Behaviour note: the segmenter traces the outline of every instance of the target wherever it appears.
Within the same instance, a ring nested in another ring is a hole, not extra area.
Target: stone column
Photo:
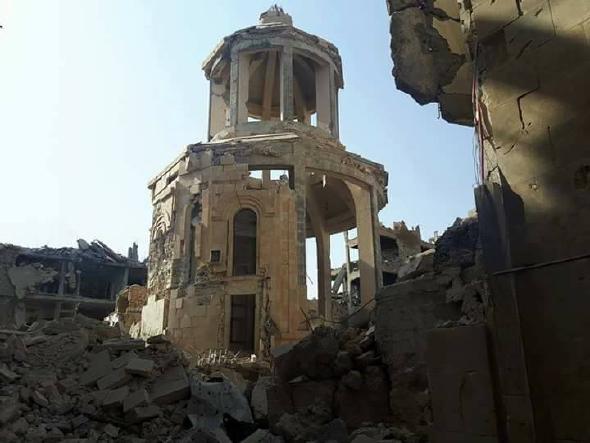
[[[318,290],[318,310],[320,315],[327,320],[331,319],[331,276],[330,253],[330,236],[325,227],[324,219],[319,206],[315,198],[315,194],[308,184],[307,189],[307,195],[308,203],[307,210],[316,239],[317,262],[318,278],[317,284]]]
[[[298,259],[298,283],[300,287],[306,287],[306,216],[307,212],[306,205],[306,189],[307,175],[304,160],[298,157],[294,165],[293,172],[294,177],[295,205],[297,215],[296,220]]]
[[[319,230],[316,234],[317,263],[318,271],[318,309],[320,316],[331,321],[331,275],[330,252],[330,235],[321,226]]]
[[[378,268],[376,255],[374,223],[373,212],[370,189],[362,187],[356,184],[346,183],[352,195],[355,204],[359,257],[359,268],[361,291],[361,306],[368,304],[375,296],[378,285],[377,272]]]
[[[218,83],[211,79],[210,84],[209,122],[208,140],[210,140],[226,126],[226,104],[223,97],[225,91],[226,85],[222,83]]]
[[[287,46],[282,48],[281,57],[281,71],[280,69],[281,79],[280,87],[281,93],[281,120],[286,121],[290,121],[294,119],[293,85],[293,51],[291,47]]]
[[[248,100],[249,76],[249,62],[250,58],[249,54],[235,51],[231,54],[230,77],[230,126],[234,126],[248,121],[248,113],[246,104]]]

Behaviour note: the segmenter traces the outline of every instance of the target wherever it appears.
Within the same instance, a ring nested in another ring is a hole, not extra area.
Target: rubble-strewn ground
[[[271,376],[268,365],[260,362],[242,364],[235,360],[225,365],[209,361],[206,367],[194,368],[194,361],[204,362],[180,353],[163,337],[153,337],[146,342],[121,336],[120,330],[78,314],[74,319],[35,323],[19,330],[0,330],[0,442],[224,442],[235,441],[258,442],[303,441],[369,442],[373,441],[412,442],[418,441],[411,433],[381,424],[390,418],[388,402],[389,382],[374,345],[373,331],[346,330],[340,332],[324,327],[316,329],[312,335],[294,346],[277,350],[275,376]]]

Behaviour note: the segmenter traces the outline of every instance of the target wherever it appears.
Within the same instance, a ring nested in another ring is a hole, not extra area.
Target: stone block
[[[335,389],[335,382],[330,380],[326,381],[302,381],[293,383],[289,383],[295,411],[299,411],[303,413],[311,406],[321,403],[330,410],[332,409],[332,401]]]
[[[125,400],[129,395],[129,388],[126,386],[120,388],[108,391],[101,405],[106,408],[114,407],[118,407],[122,406]]]
[[[4,364],[0,364],[0,379],[4,381],[4,382],[11,383],[15,381],[19,376],[19,375],[12,371]]]
[[[137,358],[134,358],[129,361],[125,367],[125,370],[129,373],[134,375],[138,375],[144,377],[149,377],[152,373],[155,365],[153,360]]]
[[[113,438],[119,437],[118,436],[119,432],[119,428],[111,424],[107,424],[103,429],[103,432],[109,436]]]
[[[129,361],[135,358],[137,358],[137,354],[133,351],[129,351],[122,354],[116,359],[112,361],[112,365],[111,363],[113,369],[117,369],[126,366]]]
[[[149,395],[145,389],[140,389],[129,395],[124,401],[123,404],[123,410],[125,413],[137,407],[147,406],[150,402]]]
[[[168,369],[167,371],[155,380],[150,393],[150,397],[154,403],[161,404],[167,404],[182,400],[188,397],[190,392],[189,380],[183,367],[177,366]]]
[[[86,386],[94,384],[101,378],[110,373],[112,367],[109,353],[107,350],[103,350],[98,353],[91,356],[89,363],[88,370],[81,375],[80,379],[80,383]]]
[[[138,339],[110,339],[104,341],[101,346],[106,349],[116,352],[137,350],[141,350],[145,348],[145,344],[144,340]]]
[[[496,419],[491,377],[489,365],[485,325],[433,329],[427,335],[427,356],[428,375],[434,419],[434,431],[441,433],[456,433],[465,435],[496,436]]]
[[[140,422],[154,418],[159,416],[162,410],[156,405],[149,405],[144,407],[137,407],[130,411],[128,416],[132,422]]]
[[[122,386],[129,382],[132,378],[130,374],[126,372],[124,368],[118,368],[120,369],[113,370],[108,374],[98,380],[97,383],[98,388],[102,390],[107,389],[114,389]]]

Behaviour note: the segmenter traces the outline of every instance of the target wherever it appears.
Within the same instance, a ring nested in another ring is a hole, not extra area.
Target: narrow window
[[[256,271],[257,227],[257,217],[255,211],[248,209],[242,209],[235,214],[234,221],[233,260],[233,275],[254,275]]]

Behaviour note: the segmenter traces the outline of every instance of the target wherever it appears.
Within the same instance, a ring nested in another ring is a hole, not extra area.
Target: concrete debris
[[[73,319],[56,321],[49,329],[35,325],[19,331],[3,330],[0,334],[3,361],[0,365],[0,441],[7,442],[29,441],[58,442],[66,441],[139,442],[193,441],[196,435],[207,435],[215,441],[242,441],[260,428],[253,420],[248,400],[244,395],[243,389],[232,385],[228,378],[212,377],[188,369],[188,360],[162,339],[150,345],[123,337],[115,339],[108,333],[96,332],[104,327],[103,323],[77,315]],[[205,405],[216,414],[216,421],[203,430],[204,421],[199,418],[193,424],[188,416],[194,413],[194,405]],[[269,434],[259,434],[260,441],[282,441]],[[20,347],[23,354],[15,358]],[[227,436],[240,436],[239,440]],[[191,382],[195,387],[191,394]]]
[[[348,433],[366,423],[377,424],[390,421],[389,395],[390,385],[386,368],[381,361],[374,338],[375,328],[364,331],[353,329],[337,330],[325,327],[317,327],[310,335],[293,346],[274,350],[274,371],[277,376],[260,378],[252,392],[251,402],[255,418],[266,415],[271,430],[282,436],[288,441],[348,441]],[[282,399],[279,403],[283,410],[281,414],[272,415],[277,399]]]

